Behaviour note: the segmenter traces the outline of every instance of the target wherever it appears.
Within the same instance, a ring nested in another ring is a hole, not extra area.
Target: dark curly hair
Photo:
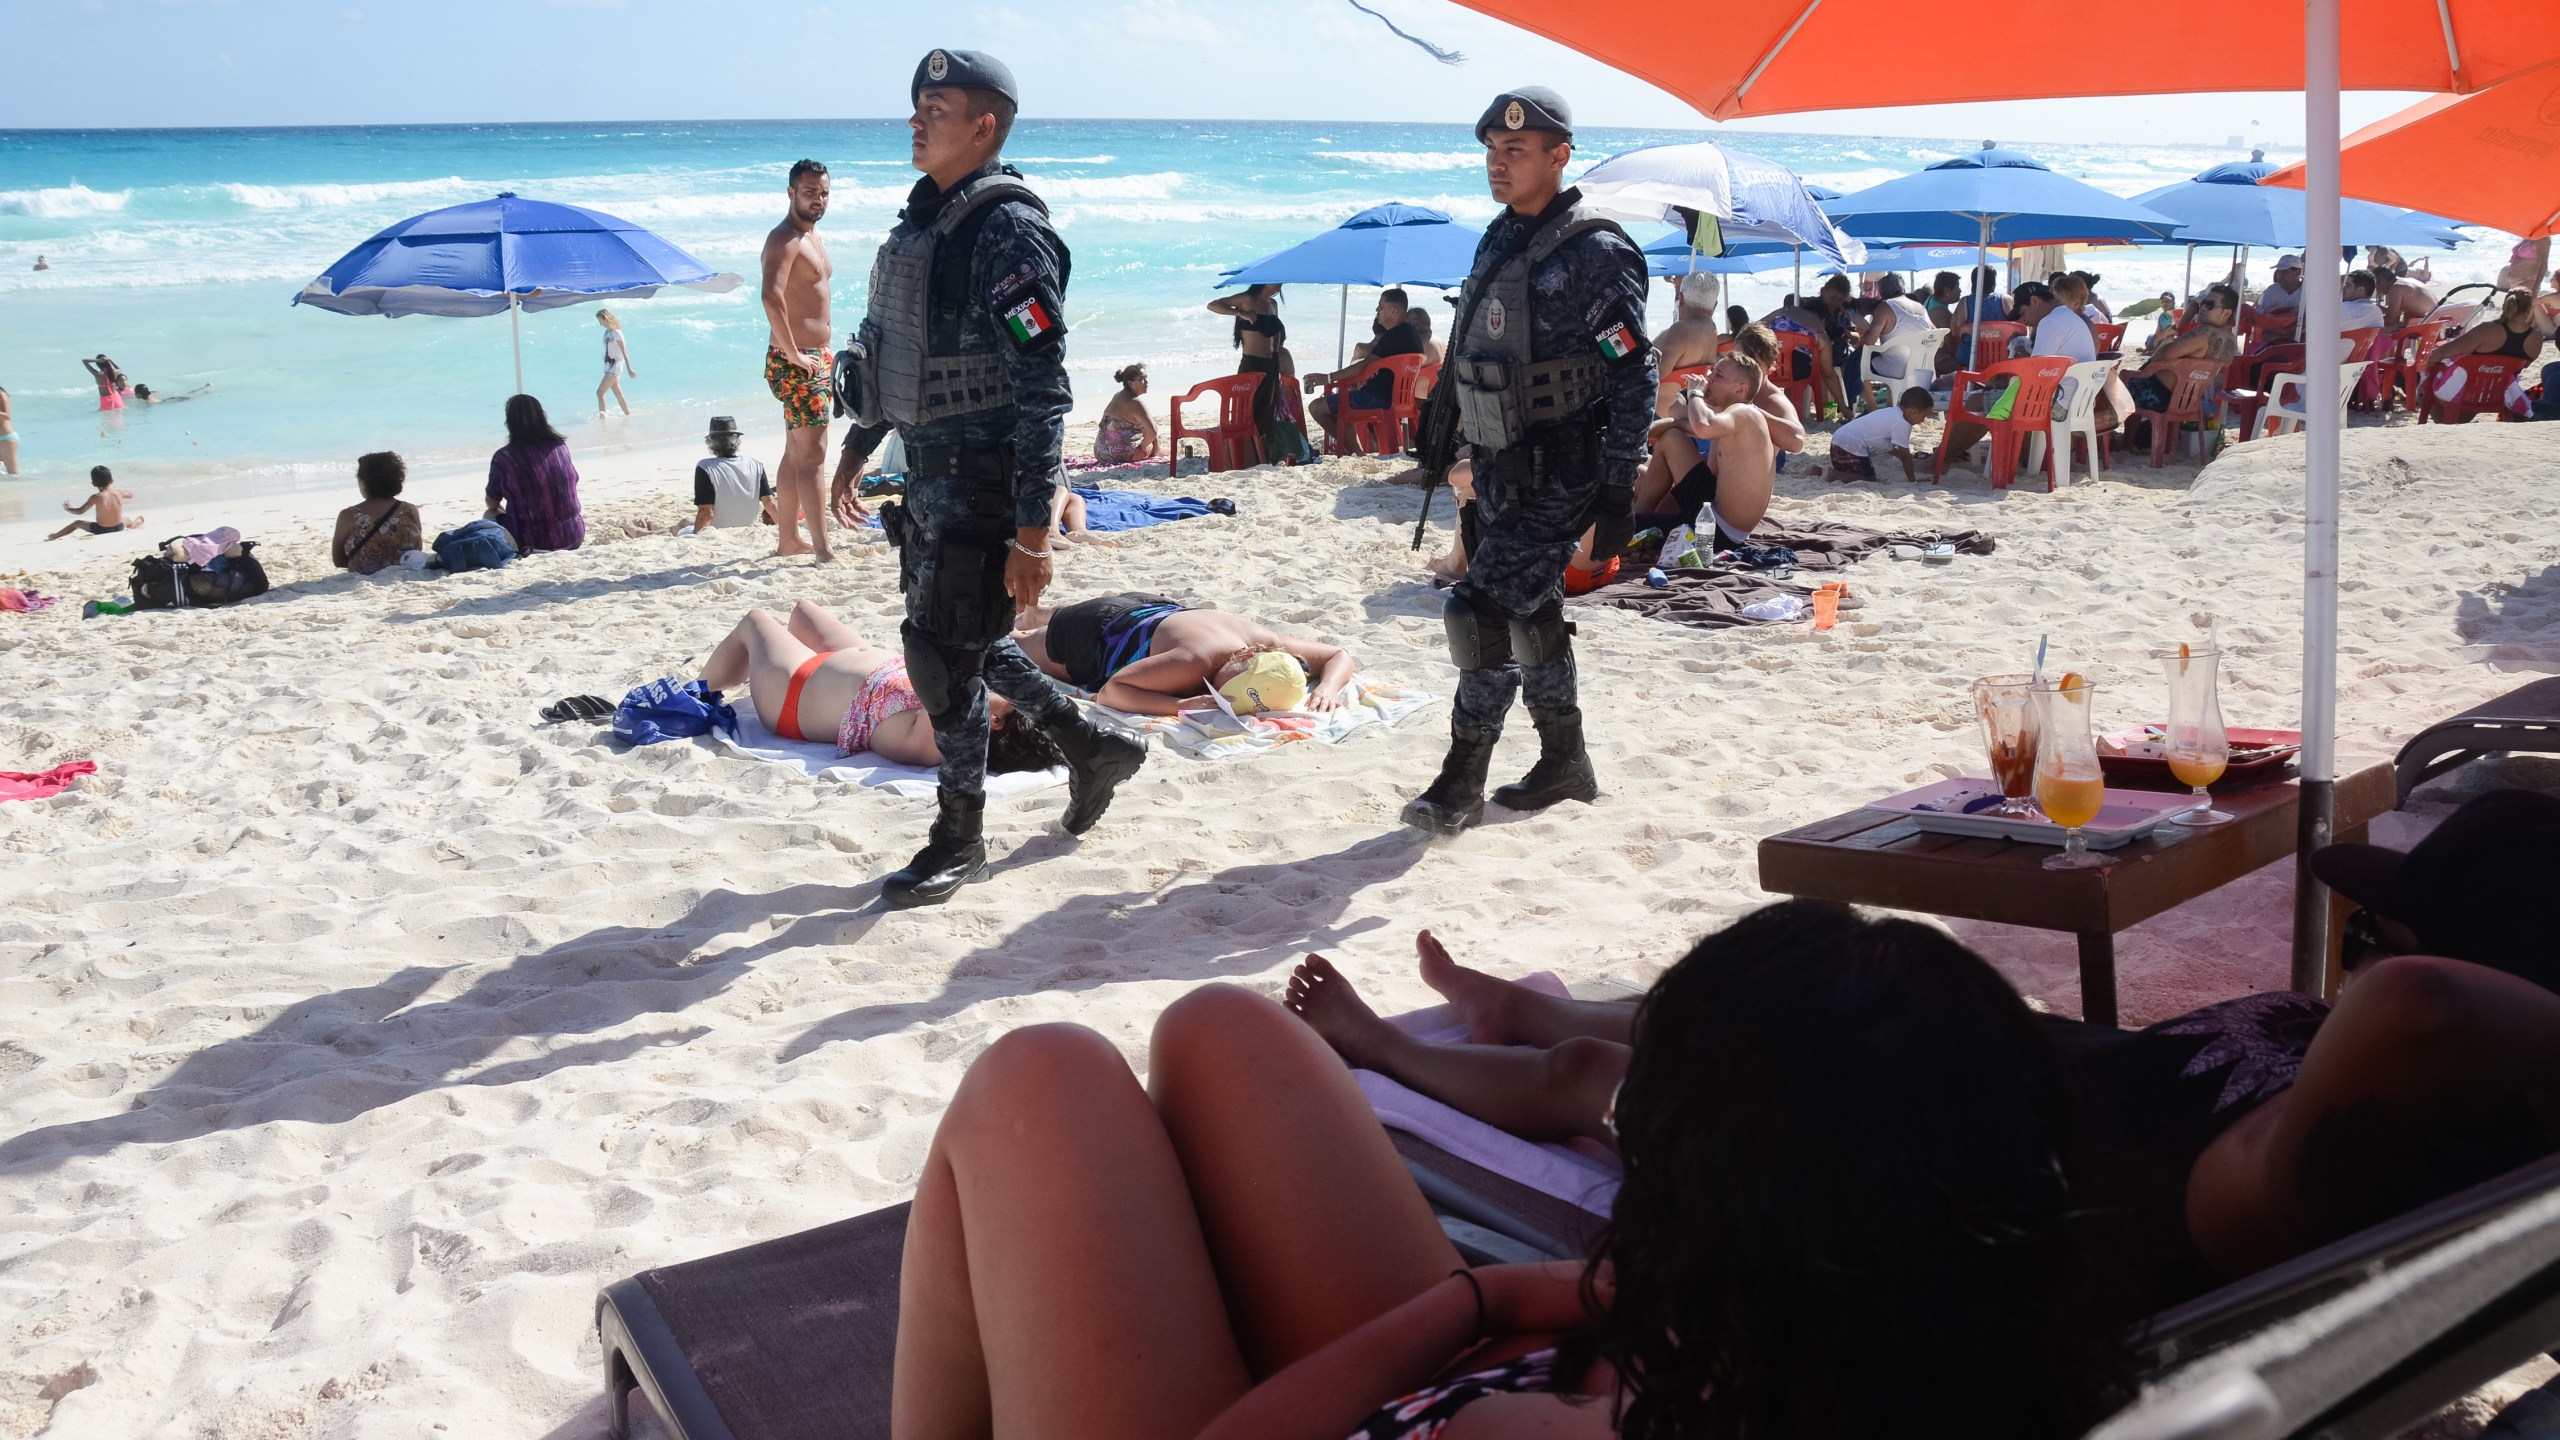
[[[1065,758],[1053,739],[1018,711],[1013,711],[991,725],[987,765],[991,772],[1043,771],[1066,764]]]
[[[2121,1288],[2102,1279],[2075,1101],[2059,1054],[2019,995],[1988,965],[1943,932],[1910,921],[1865,919],[1834,903],[1797,900],[1767,907],[1704,939],[1641,1002],[1632,1057],[1614,1112],[1626,1174],[1594,1259],[1614,1266],[1615,1299],[1585,1343],[1619,1373],[1620,1433],[1631,1440],[1874,1440],[2070,1440],[2129,1395]]]

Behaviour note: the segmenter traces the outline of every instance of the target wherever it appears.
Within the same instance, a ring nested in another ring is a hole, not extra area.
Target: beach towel
[[[890,792],[903,798],[932,799],[938,790],[936,769],[896,764],[868,751],[848,756],[839,752],[833,740],[795,741],[784,739],[767,729],[752,705],[737,707],[737,733],[711,736],[720,748],[745,757],[794,767],[812,778],[823,776]],[[1064,766],[1045,771],[989,772],[984,781],[989,797],[1019,794],[1064,784],[1068,776]]]
[[[186,536],[173,543],[182,549],[184,562],[198,566],[209,566],[216,557],[232,552],[241,542],[241,532],[236,528],[224,526],[202,534]]]
[[[1168,521],[1200,517],[1211,512],[1210,503],[1193,497],[1170,497],[1132,491],[1112,491],[1075,487],[1075,493],[1085,501],[1088,529],[1097,532],[1117,532],[1147,527]]]
[[[1169,717],[1128,714],[1088,701],[1101,716],[1123,728],[1160,739],[1170,748],[1193,759],[1210,760],[1268,751],[1282,745],[1306,741],[1336,743],[1354,731],[1376,724],[1391,726],[1438,699],[1430,693],[1361,679],[1355,675],[1343,691],[1344,705],[1329,712],[1299,711],[1238,716],[1221,696],[1210,696],[1214,704]]]
[[[46,596],[34,591],[20,591],[12,588],[0,587],[0,611],[7,611],[25,613],[39,611],[49,608],[56,603],[55,597]]]
[[[1354,1069],[1354,1077],[1384,1126],[1423,1138],[1454,1156],[1602,1217],[1610,1213],[1619,1184],[1619,1165],[1604,1149],[1534,1143],[1466,1115],[1376,1072]],[[1432,1043],[1463,1042],[1466,1030],[1453,1008],[1445,1005],[1391,1017],[1389,1022],[1409,1034]],[[1567,999],[1568,989],[1551,973],[1542,972],[1520,980],[1522,986]]]
[[[48,798],[69,788],[79,776],[94,773],[97,768],[94,762],[81,760],[62,763],[42,772],[14,772],[0,771],[0,801]]]
[[[1810,611],[1766,603],[1787,596],[1808,600],[1820,581],[1798,582],[1794,574],[1837,572],[1896,543],[1953,545],[1959,554],[1991,554],[1996,542],[1987,533],[1971,530],[1902,535],[1831,522],[1787,524],[1764,520],[1749,537],[1756,547],[1784,547],[1796,555],[1793,573],[1785,574],[1662,565],[1664,584],[1655,587],[1643,575],[1659,556],[1632,549],[1619,573],[1635,576],[1568,599],[1571,605],[1604,605],[1695,628],[1724,628],[1798,621]]]
[[[699,680],[685,681],[669,675],[629,691],[614,711],[611,727],[616,735],[635,746],[706,734],[716,729],[734,733],[739,726],[735,708],[723,702],[720,691],[706,689]]]

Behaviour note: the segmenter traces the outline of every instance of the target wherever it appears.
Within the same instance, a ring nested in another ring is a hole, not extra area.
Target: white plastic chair
[[[1900,324],[1869,351],[1870,361],[1865,373],[1870,399],[1878,388],[1886,392],[1882,404],[1889,407],[1895,403],[1901,390],[1912,387],[1931,388],[1935,381],[1934,362],[1938,351],[1951,331],[1944,328],[1908,329]],[[1881,376],[1873,367],[1873,358],[1896,357],[1904,371],[1901,375]]]
[[[2308,397],[2304,373],[2279,372],[2268,383],[2268,404],[2259,417],[2263,435],[2280,436],[2294,433],[2308,423]],[[2340,414],[2343,419],[2348,397],[2360,381],[2371,362],[2357,361],[2341,365]],[[2290,406],[2284,400],[2289,386],[2294,394]]]
[[[2052,463],[2049,476],[2049,489],[2070,482],[2073,435],[2085,437],[2088,448],[2090,478],[2094,481],[2103,463],[2095,417],[2095,405],[2120,364],[2117,358],[2074,363],[2065,373],[2063,387],[2068,393],[2067,410],[2058,405],[2049,424],[2049,437],[2035,437],[2031,442],[2028,469],[2044,466],[2048,443],[2051,447]]]

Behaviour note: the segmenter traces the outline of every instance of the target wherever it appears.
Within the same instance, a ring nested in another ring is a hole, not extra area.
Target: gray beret
[[[911,103],[917,100],[925,88],[940,87],[983,89],[994,91],[1019,108],[1020,98],[1013,74],[1004,62],[985,52],[936,49],[919,62],[911,83]]]
[[[1569,141],[1572,137],[1571,109],[1560,95],[1544,86],[1528,86],[1509,91],[1495,97],[1479,120],[1475,130],[1476,138],[1481,142],[1493,131],[1544,130],[1557,132]]]

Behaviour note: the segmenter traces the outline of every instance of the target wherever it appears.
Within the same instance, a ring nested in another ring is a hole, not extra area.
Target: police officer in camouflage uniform
[[[1560,188],[1572,143],[1571,114],[1561,97],[1541,86],[1497,95],[1478,123],[1492,196],[1509,207],[1487,228],[1460,299],[1439,391],[1457,405],[1459,430],[1473,450],[1475,500],[1460,513],[1470,569],[1446,602],[1444,617],[1452,659],[1460,669],[1449,754],[1436,780],[1403,812],[1407,824],[1449,835],[1480,823],[1490,760],[1515,695],[1522,692],[1540,739],[1540,756],[1523,780],[1496,789],[1496,802],[1523,811],[1598,796],[1598,782],[1585,748],[1571,637],[1562,609],[1564,571],[1585,528],[1597,525],[1601,555],[1623,547],[1636,477],[1646,458],[1657,371],[1643,324],[1648,279],[1640,251],[1619,227],[1582,209],[1578,190]]]
[[[1019,104],[1014,78],[1003,62],[980,52],[933,50],[911,80],[913,164],[927,174],[916,185],[872,269],[866,319],[837,368],[840,402],[856,420],[832,483],[831,509],[848,525],[868,518],[855,491],[865,461],[894,426],[909,457],[904,505],[884,507],[883,522],[900,554],[903,656],[941,752],[937,816],[923,851],[883,883],[883,902],[894,908],[939,903],[986,868],[982,830],[991,687],[1055,742],[1068,760],[1071,787],[1064,828],[1081,834],[1099,820],[1117,785],[1143,764],[1144,744],[1093,724],[1009,638],[1016,610],[1034,605],[1053,576],[1047,541],[1070,390],[1064,364],[1063,298],[1071,262],[1039,199],[999,156]]]

